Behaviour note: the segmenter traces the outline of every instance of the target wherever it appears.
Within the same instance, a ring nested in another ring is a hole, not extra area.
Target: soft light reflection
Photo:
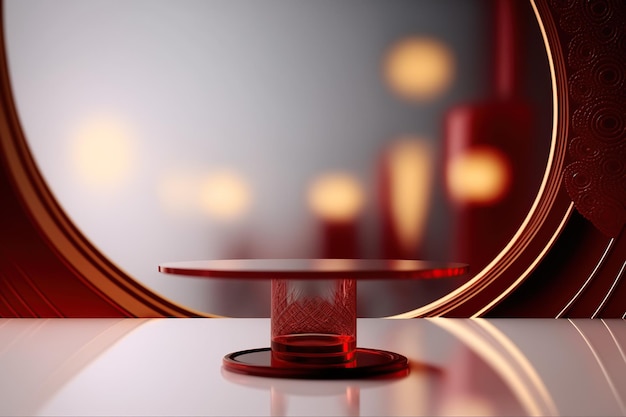
[[[405,251],[409,252],[415,248],[421,241],[424,233],[428,207],[430,203],[430,192],[432,181],[432,152],[428,142],[418,138],[407,138],[394,143],[388,153],[389,162],[390,198],[392,221],[398,234],[401,245]]]
[[[392,411],[389,415],[406,416],[421,416],[432,415],[432,406],[439,394],[440,384],[438,372],[425,369],[423,359],[427,354],[426,349],[425,334],[421,326],[411,326],[398,331],[391,332],[386,335],[388,339],[398,344],[399,348],[395,351],[408,355],[409,365],[411,369],[402,384],[398,384],[386,399]]]
[[[428,321],[448,331],[459,339],[479,357],[499,374],[523,407],[528,415],[557,415],[558,411],[540,376],[524,354],[508,337],[485,319],[477,319],[461,321],[433,318]]]
[[[246,181],[239,175],[232,171],[225,170],[215,172],[207,176],[201,186],[201,206],[207,214],[218,220],[229,221],[239,218],[247,212],[251,204],[251,191]]]
[[[77,177],[87,185],[101,187],[119,186],[127,178],[136,162],[134,152],[133,139],[127,127],[113,119],[105,118],[89,120],[78,127],[72,136],[71,152],[72,162],[76,170]]]
[[[441,94],[450,86],[453,80],[455,71],[455,62],[453,54],[447,45],[436,39],[425,37],[409,37],[398,42],[391,47],[385,59],[384,68],[386,78],[389,85],[394,92],[405,98],[413,100],[427,100],[432,99]]]
[[[330,271],[337,270],[349,270],[353,268],[356,264],[354,259],[328,259],[323,258],[319,259],[313,259],[312,263],[315,269]]]
[[[270,407],[270,415],[275,416],[300,415],[311,415],[311,411],[315,410],[315,415],[357,416],[361,415],[361,391],[360,382],[364,380],[340,380],[313,381],[304,379],[276,378],[261,378],[222,370],[221,375],[225,380],[242,387],[259,389],[269,393]],[[378,382],[374,379],[369,379],[368,389],[386,385],[389,382],[382,379]]]
[[[362,208],[364,203],[364,197],[361,184],[352,176],[346,173],[330,173],[318,177],[311,185],[308,191],[308,202],[314,213],[324,219],[339,222],[352,220],[356,217]]]
[[[447,182],[448,190],[452,198],[458,201],[482,204],[488,204],[496,202],[507,194],[511,180],[511,169],[508,157],[495,148],[486,146],[478,146],[470,149],[453,157],[448,163],[447,170]]]
[[[0,415],[42,415],[41,409],[62,390],[68,383],[80,377],[83,371],[99,360],[111,348],[148,321],[145,320],[108,319],[104,318],[95,320],[20,319],[2,321],[0,335],[0,410]]]

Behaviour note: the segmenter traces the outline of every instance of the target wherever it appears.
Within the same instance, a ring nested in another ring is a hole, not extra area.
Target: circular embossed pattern
[[[594,93],[594,90],[591,83],[588,82],[589,75],[587,71],[583,70],[579,70],[570,77],[569,82],[569,88],[570,96],[573,102],[578,103],[584,102],[592,97]]]
[[[575,110],[572,116],[572,126],[575,133],[581,136],[610,144],[624,139],[626,124],[626,106],[618,102],[612,97],[600,97],[582,104],[579,108]]]
[[[583,17],[576,10],[571,8],[566,8],[563,12],[559,20],[559,24],[562,29],[571,34],[573,34],[581,31],[584,23]]]
[[[606,23],[593,28],[593,38],[601,44],[607,44],[617,42],[622,35],[616,26]]]
[[[568,149],[573,159],[578,160],[592,161],[600,156],[600,152],[598,148],[593,146],[588,138],[577,136],[571,140],[569,144]]]
[[[566,187],[573,193],[578,196],[579,204],[581,205],[580,209],[590,209],[595,203],[595,198],[592,197],[592,194],[582,194],[590,189],[594,180],[594,171],[590,168],[592,164],[587,164],[581,161],[577,161],[567,167],[566,173],[570,174],[565,177]]]
[[[601,162],[602,173],[609,176],[621,177],[624,178],[625,172],[625,164],[624,159],[617,157],[619,156],[613,155],[615,156],[609,156]]]
[[[624,61],[626,40],[626,2],[618,0],[593,0],[580,3],[554,0],[551,4],[562,13],[559,20],[562,30],[572,35],[567,50],[568,81],[571,103],[571,138],[568,148],[572,161],[566,168],[564,174],[565,186],[577,209],[599,229],[609,236],[617,236],[626,222],[626,106],[625,102],[626,68]]]
[[[624,56],[604,56],[596,61],[591,68],[591,76],[594,82],[594,86],[596,90],[602,90],[606,92],[610,92],[623,89],[625,84],[626,74],[624,71]]]
[[[567,63],[572,69],[577,70],[586,66],[595,55],[596,57],[598,53],[602,48],[600,45],[590,42],[588,37],[583,34],[578,34],[570,40],[567,56]]]
[[[582,2],[582,6],[581,9],[586,21],[598,25],[607,22],[612,16],[613,12],[608,1],[606,0],[595,0],[589,1]]]

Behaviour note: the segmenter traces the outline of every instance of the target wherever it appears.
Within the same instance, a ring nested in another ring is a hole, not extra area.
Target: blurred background
[[[512,0],[323,0],[294,2],[286,0],[129,0],[125,2],[64,0],[4,0],[4,13],[9,69],[20,120],[37,164],[62,207],[88,239],[125,272],[169,299],[201,311],[230,316],[269,316],[269,283],[188,278],[158,274],[157,264],[171,261],[220,258],[410,258],[469,262],[475,275],[501,251],[519,227],[538,192],[548,158],[552,121],[552,94],[547,55],[530,3]],[[393,315],[425,305],[464,283],[464,279],[406,283],[380,281],[359,283],[359,316]]]

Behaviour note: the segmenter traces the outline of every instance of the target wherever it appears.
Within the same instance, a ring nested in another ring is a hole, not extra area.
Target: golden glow
[[[427,141],[416,138],[407,138],[394,143],[388,153],[390,188],[390,199],[392,220],[401,242],[402,247],[409,252],[421,242],[424,233],[426,217],[430,201],[430,191],[432,183],[432,151]]]
[[[77,177],[88,185],[93,186],[118,186],[127,179],[132,170],[135,158],[132,139],[126,127],[112,119],[95,119],[87,122],[78,128],[72,137],[72,145],[71,150],[72,162],[75,168]]]
[[[430,100],[441,94],[448,89],[454,79],[455,65],[454,56],[447,45],[435,39],[424,37],[409,37],[398,42],[390,48],[385,60],[384,69],[387,82],[393,91],[403,97],[414,100]]]
[[[454,157],[448,162],[447,171],[447,184],[450,195],[456,201],[486,204],[497,202],[507,194],[511,179],[511,169],[508,159],[503,153],[492,147],[482,146],[472,148]]]
[[[220,220],[230,221],[239,218],[249,209],[251,202],[251,192],[246,182],[237,174],[231,171],[225,170],[213,173],[206,177],[201,186],[200,195],[201,205],[205,212],[214,218]]]
[[[363,207],[364,199],[362,188],[358,181],[352,176],[345,173],[328,173],[316,179],[309,188],[308,193],[308,202],[314,213],[325,219],[335,221],[348,221],[355,218]]]

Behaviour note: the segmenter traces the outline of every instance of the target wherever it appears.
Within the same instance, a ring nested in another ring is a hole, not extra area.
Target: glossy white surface
[[[413,365],[409,376],[398,379],[315,381],[261,378],[228,373],[221,369],[222,356],[233,351],[269,345],[269,319],[0,319],[0,415],[217,415],[221,416],[296,415],[563,415],[626,415],[626,322],[622,320],[482,319],[420,319],[406,320],[358,319],[358,346],[391,350],[407,356]],[[440,372],[421,370],[419,362],[437,366]]]

